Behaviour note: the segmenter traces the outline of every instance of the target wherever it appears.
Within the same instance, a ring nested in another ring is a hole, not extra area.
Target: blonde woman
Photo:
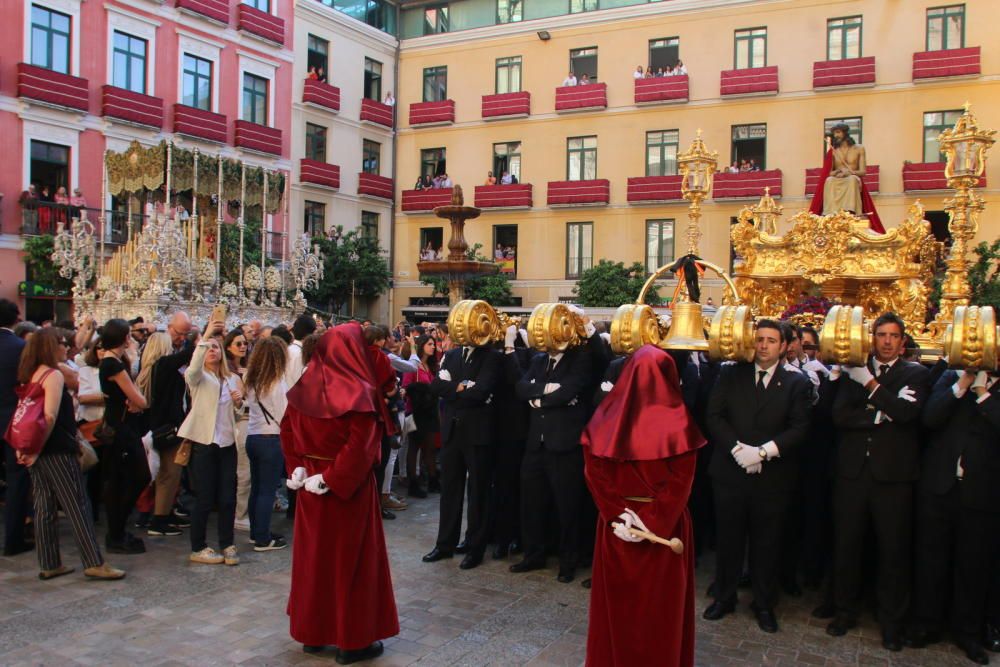
[[[197,563],[239,565],[239,557],[234,542],[233,532],[236,498],[236,412],[242,408],[243,392],[241,380],[230,372],[225,360],[222,344],[217,337],[222,332],[223,322],[210,323],[206,338],[197,344],[185,378],[191,395],[190,410],[177,435],[192,442],[189,470],[196,494],[196,505],[192,513],[190,534],[192,549],[190,560]],[[218,535],[221,554],[209,547],[206,541],[207,521],[213,506],[218,508]]]

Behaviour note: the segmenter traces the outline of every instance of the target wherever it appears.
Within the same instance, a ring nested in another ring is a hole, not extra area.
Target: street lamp
[[[681,185],[682,196],[690,202],[687,235],[688,244],[687,255],[698,255],[698,245],[701,234],[699,223],[701,215],[701,203],[710,193],[717,164],[718,155],[717,151],[708,152],[702,139],[702,132],[700,128],[688,151],[678,155],[678,168],[682,176]]]

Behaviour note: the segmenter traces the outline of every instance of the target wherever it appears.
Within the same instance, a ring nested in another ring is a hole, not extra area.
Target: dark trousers
[[[978,638],[984,618],[992,565],[997,553],[997,514],[962,506],[960,482],[944,495],[917,493],[917,512],[914,606],[913,613],[915,619],[933,630],[942,631],[949,598],[951,602],[950,624],[954,634],[967,638]]]
[[[387,466],[390,453],[395,440],[394,436],[389,436],[383,435],[381,441],[380,461],[375,465],[374,470],[377,485],[376,487],[381,498],[381,496]]]
[[[804,466],[802,479],[800,500],[802,513],[801,536],[801,566],[806,582],[817,586],[823,579],[828,569],[833,546],[833,524],[830,505],[832,486],[828,470],[807,470]]]
[[[530,442],[523,458],[521,470],[521,506],[525,561],[534,562],[544,562],[547,530],[552,509],[556,509],[559,525],[559,560],[561,569],[574,569],[579,561],[581,516],[586,491],[582,449],[578,447],[566,452],[551,452]]]
[[[6,490],[4,516],[5,526],[4,551],[17,551],[25,546],[25,521],[28,515],[31,499],[31,481],[28,470],[25,466],[17,463],[15,450],[5,442],[1,440],[4,451],[6,471]]]
[[[468,477],[468,496],[469,502],[466,538],[470,554],[481,555],[485,550],[487,542],[485,515],[491,474],[489,462],[492,457],[491,447],[470,445],[452,438],[442,448],[440,454],[440,478],[441,482],[440,519],[437,541],[438,550],[453,552],[460,540],[464,500],[466,495],[466,478]]]
[[[35,530],[38,561],[41,570],[54,570],[62,565],[59,548],[58,529],[58,511],[62,509],[70,523],[84,566],[88,568],[100,566],[103,561],[97,542],[89,502],[84,487],[84,482],[78,459],[71,454],[56,454],[48,456],[40,456],[29,469],[32,481],[35,510]]]
[[[139,496],[151,481],[146,455],[140,439],[129,427],[122,425],[117,428],[115,440],[113,444],[96,448],[101,462],[101,476],[104,494],[104,503],[108,519],[106,536],[109,541],[119,541],[125,538],[127,521]]]
[[[268,544],[272,538],[270,529],[276,490],[282,478],[284,470],[284,462],[279,435],[247,435],[246,450],[250,466],[251,486],[248,502],[248,514],[251,536],[255,543],[262,546]]]
[[[499,545],[508,545],[521,539],[520,483],[521,465],[524,454],[524,441],[501,442],[497,445],[489,503],[490,531],[494,542]]]
[[[220,550],[232,545],[235,541],[233,536],[236,500],[236,477],[237,455],[235,446],[220,447],[215,444],[205,445],[193,442],[189,470],[196,498],[195,506],[191,515],[190,537],[193,553],[208,547],[206,539],[208,517],[214,506],[218,511],[218,534]]]
[[[791,491],[786,480],[742,480],[734,485],[715,478],[713,487],[716,521],[716,564],[715,599],[723,603],[735,602],[749,541],[749,565],[754,602],[761,608],[772,609],[777,602],[777,588],[781,559],[782,533]]]
[[[873,523],[878,555],[877,578],[878,619],[884,630],[898,631],[907,612],[910,599],[912,544],[913,484],[909,482],[879,482],[872,478],[870,468],[866,462],[857,480],[839,477],[835,480],[833,510],[835,529],[834,568],[834,600],[838,614],[855,618],[858,614],[865,538],[869,519]]]

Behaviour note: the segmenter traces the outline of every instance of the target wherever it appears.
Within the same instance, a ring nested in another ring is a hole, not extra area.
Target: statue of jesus
[[[830,173],[824,184],[822,215],[831,215],[843,210],[859,215],[863,214],[861,193],[862,189],[862,180],[866,170],[866,156],[864,146],[857,144],[850,136],[847,124],[838,124],[833,126],[831,134],[827,139],[828,148],[832,149],[833,162]]]

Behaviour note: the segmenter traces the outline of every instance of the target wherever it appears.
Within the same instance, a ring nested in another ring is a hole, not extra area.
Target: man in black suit
[[[833,580],[836,615],[826,629],[831,636],[842,636],[856,624],[866,529],[871,518],[878,543],[878,619],[882,627],[883,646],[890,651],[902,650],[901,626],[909,605],[912,544],[913,487],[918,477],[920,460],[919,417],[928,392],[928,370],[920,364],[901,359],[905,332],[904,322],[895,313],[885,313],[876,319],[873,330],[874,355],[865,366],[843,368],[839,375],[837,393],[833,407],[833,423],[841,432],[836,454],[833,508],[835,533]]]
[[[4,556],[13,556],[34,548],[25,538],[25,522],[31,501],[30,480],[27,468],[17,462],[15,450],[3,441],[6,471],[6,476]],[[5,434],[18,400],[14,391],[21,354],[25,342],[15,335],[12,329],[20,318],[19,306],[6,299],[0,299],[0,430],[0,438]]]
[[[493,395],[501,378],[502,360],[498,352],[487,347],[464,346],[448,351],[444,356],[438,376],[431,382],[431,392],[442,399],[440,472],[441,490],[439,531],[435,548],[422,558],[425,563],[453,557],[460,538],[467,477],[469,481],[469,502],[467,534],[467,552],[460,566],[463,570],[473,568],[481,564],[487,544],[486,510],[491,476],[490,464],[495,437]]]
[[[714,488],[717,534],[717,556],[714,601],[704,612],[704,619],[715,621],[734,611],[748,540],[754,601],[751,606],[761,630],[771,633],[778,629],[773,609],[776,603],[783,525],[798,472],[798,449],[808,432],[811,384],[804,375],[785,369],[783,361],[786,345],[780,323],[764,319],[757,323],[754,362],[723,365],[709,399],[707,421],[714,452],[709,466]]]
[[[974,663],[988,664],[988,658],[979,638],[984,619],[988,586],[997,551],[997,528],[1000,505],[1000,385],[995,385],[998,375],[984,371],[947,371],[936,383],[923,412],[922,421],[931,431],[923,456],[917,491],[917,518],[913,616],[915,623],[903,639],[906,646],[921,647],[940,640],[950,599],[950,624],[954,641]]]

